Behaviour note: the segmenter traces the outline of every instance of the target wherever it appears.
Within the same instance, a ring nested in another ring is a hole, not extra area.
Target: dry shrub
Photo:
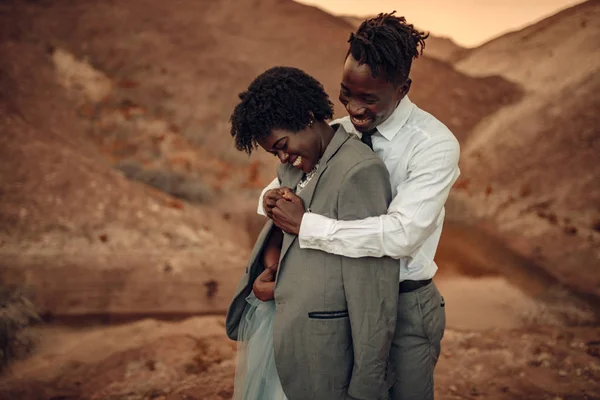
[[[24,291],[18,289],[0,286],[0,370],[4,367],[12,360],[28,353],[32,347],[32,341],[30,337],[24,333],[24,329],[32,323],[40,320],[33,305],[29,300]]]
[[[117,164],[116,168],[124,174],[129,179],[135,180],[149,185],[178,198],[194,203],[206,203],[211,201],[213,194],[210,188],[198,180],[173,171],[160,169],[145,169],[136,162],[132,161],[125,161]]]

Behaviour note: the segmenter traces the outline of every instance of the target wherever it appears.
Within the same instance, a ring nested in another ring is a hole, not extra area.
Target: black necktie
[[[369,133],[362,133],[361,140],[364,143],[372,150],[373,150],[372,140],[371,135],[373,134]]]

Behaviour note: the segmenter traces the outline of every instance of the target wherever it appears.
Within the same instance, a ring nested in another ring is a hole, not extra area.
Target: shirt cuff
[[[257,210],[257,214],[261,215],[266,217],[267,216],[263,208],[262,203],[262,196],[259,200],[259,202]]]
[[[300,246],[302,248],[320,249],[319,242],[325,240],[330,237],[330,234],[333,228],[334,221],[329,218],[309,212],[308,212],[303,215],[298,237]]]

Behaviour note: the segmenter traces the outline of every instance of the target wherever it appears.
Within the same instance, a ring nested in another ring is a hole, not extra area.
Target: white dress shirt
[[[386,215],[353,221],[338,221],[310,212],[304,213],[299,234],[300,248],[309,248],[349,257],[389,256],[400,260],[400,280],[425,280],[433,277],[437,270],[434,258],[441,234],[445,213],[444,206],[450,190],[460,173],[458,163],[460,150],[458,141],[447,127],[430,114],[420,109],[406,96],[388,119],[378,126],[372,137],[373,149],[383,161],[389,171],[393,198]],[[347,116],[331,123],[342,124],[348,132],[361,136]],[[258,213],[265,215],[262,205],[262,199],[266,191],[280,186],[277,178],[263,190],[259,200]]]

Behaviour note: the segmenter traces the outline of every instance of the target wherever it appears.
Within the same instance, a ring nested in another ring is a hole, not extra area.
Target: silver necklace
[[[313,169],[308,173],[306,173],[297,185],[297,190],[300,190],[304,188],[316,174],[318,170],[319,166],[318,162]]]

